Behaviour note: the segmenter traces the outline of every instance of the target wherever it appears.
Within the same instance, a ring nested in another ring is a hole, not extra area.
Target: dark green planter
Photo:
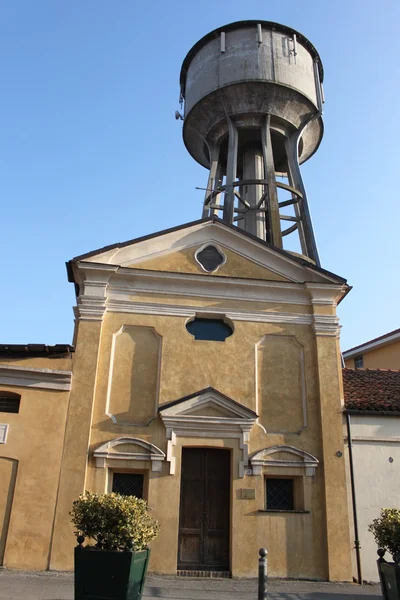
[[[377,561],[379,575],[381,584],[382,593],[384,600],[400,600],[400,567],[394,563],[391,563],[384,561],[383,556]]]
[[[75,547],[75,600],[141,600],[150,554],[150,549],[134,552],[112,552]]]

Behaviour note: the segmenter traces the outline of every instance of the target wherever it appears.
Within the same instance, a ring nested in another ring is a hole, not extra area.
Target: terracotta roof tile
[[[357,370],[343,368],[343,378],[345,405],[346,409],[352,410],[373,411],[400,411],[400,371],[384,370],[355,369]]]

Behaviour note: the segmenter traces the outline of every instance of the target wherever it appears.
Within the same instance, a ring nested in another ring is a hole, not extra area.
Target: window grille
[[[283,479],[285,478],[278,479],[266,478],[266,508],[270,510],[294,510],[294,479]]]
[[[0,391],[0,412],[13,413],[19,413],[21,395],[15,393],[9,392]]]
[[[128,473],[113,473],[113,480],[112,491],[119,494],[129,496],[135,496],[138,498],[143,498],[144,475],[135,473],[136,474]]]

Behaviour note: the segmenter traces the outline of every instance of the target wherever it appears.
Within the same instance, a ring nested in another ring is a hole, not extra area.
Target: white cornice
[[[338,337],[340,333],[340,328],[339,321],[338,317],[330,315],[314,315],[313,328],[316,335],[319,336]]]
[[[313,316],[308,314],[288,313],[278,313],[258,311],[240,310],[238,309],[234,311],[228,308],[218,306],[217,308],[211,307],[178,305],[151,303],[142,303],[125,300],[109,300],[107,303],[107,312],[143,314],[147,314],[163,316],[195,317],[197,313],[216,315],[224,314],[228,319],[239,321],[259,322],[268,323],[290,323],[302,325],[311,325],[313,322]]]
[[[311,297],[311,305],[327,305],[336,307],[338,302],[345,294],[347,286],[343,284],[334,284],[314,283],[306,282],[304,285],[309,292]]]
[[[334,283],[296,283],[195,274],[144,270],[91,263],[77,263],[76,268],[81,270],[82,277],[76,311],[76,315],[80,320],[101,321],[106,311],[191,317],[202,308],[194,305],[185,306],[176,301],[172,304],[140,302],[140,295],[176,296],[195,299],[202,298],[213,300],[239,301],[248,303],[248,309],[225,309],[218,307],[218,313],[224,313],[233,320],[305,324],[314,323],[316,333],[320,335],[338,335],[337,317],[302,314],[286,312],[272,313],[251,310],[251,304],[255,302],[309,306],[315,304],[335,306],[337,301],[345,292],[345,286]]]
[[[71,389],[72,371],[44,369],[1,364],[0,367],[0,384],[3,385],[64,391],[67,391]]]
[[[251,279],[182,273],[175,273],[155,271],[146,271],[139,269],[129,269],[121,268],[118,272],[118,276],[113,276],[110,280],[107,292],[108,297],[117,299],[121,297],[131,296],[135,294],[164,294],[187,297],[200,297],[216,299],[242,300],[250,302],[274,302],[310,305],[310,294],[303,283],[267,281],[256,279]]]

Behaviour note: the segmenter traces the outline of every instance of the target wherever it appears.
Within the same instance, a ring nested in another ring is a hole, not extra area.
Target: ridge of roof
[[[68,281],[75,283],[72,268],[73,264],[100,253],[138,243],[183,229],[206,223],[216,223],[225,227],[247,238],[288,258],[301,265],[328,276],[336,279],[338,283],[347,284],[347,280],[334,273],[316,265],[309,261],[293,254],[283,249],[279,248],[260,238],[233,225],[228,223],[216,216],[208,217],[193,221],[170,228],[125,241],[109,245],[103,247],[75,257],[66,263],[68,277]]]
[[[343,355],[351,353],[355,352],[354,351],[369,345],[380,341],[384,341],[385,339],[397,334],[400,334],[400,328],[399,328],[385,334],[381,336],[379,336],[370,340],[346,350],[342,353]]]

